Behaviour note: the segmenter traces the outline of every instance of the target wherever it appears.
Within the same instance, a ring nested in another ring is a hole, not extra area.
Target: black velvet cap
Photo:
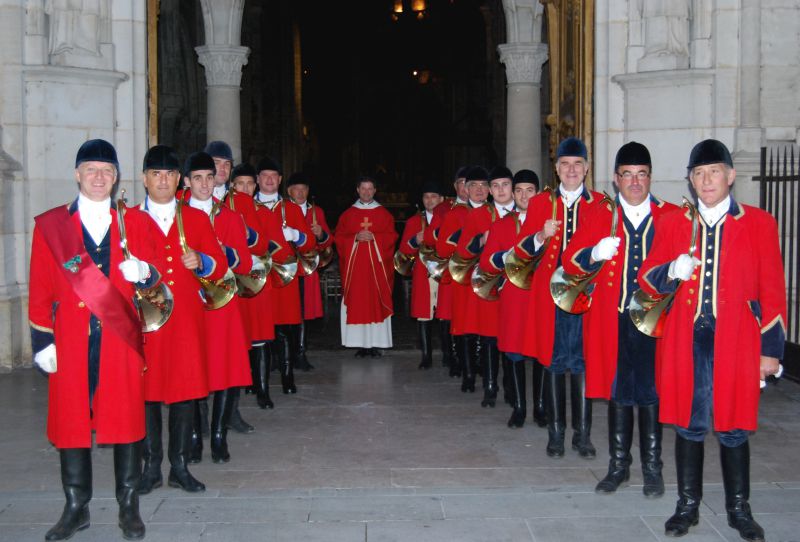
[[[622,165],[644,165],[652,167],[651,158],[649,151],[644,145],[634,141],[632,141],[620,147],[616,155],[614,169],[618,169]]]
[[[707,139],[695,145],[691,152],[687,169],[691,169],[697,166],[718,163],[723,163],[732,168],[734,167],[731,155],[727,147],[720,141],[713,139]]]
[[[261,159],[258,163],[256,170],[257,174],[265,170],[273,171],[277,171],[279,175],[282,175],[280,164],[272,158],[267,156]]]
[[[175,152],[172,148],[165,145],[157,145],[150,148],[145,155],[143,162],[143,172],[149,169],[170,170],[180,171],[181,167],[179,160]]]
[[[231,174],[231,180],[244,176],[247,177],[257,178],[257,174],[254,167],[248,163],[242,163],[234,167]]]
[[[482,181],[488,181],[489,175],[486,169],[480,166],[471,166],[465,174],[466,182],[479,180]]]
[[[489,177],[489,181],[504,178],[513,179],[513,175],[511,171],[507,167],[503,166],[495,166],[490,172]]]
[[[84,162],[91,161],[104,162],[113,164],[119,175],[119,165],[116,150],[110,143],[102,139],[93,139],[87,141],[81,145],[76,155],[75,168]]]
[[[222,158],[233,162],[233,157],[231,148],[225,141],[216,140],[208,143],[203,151],[213,157]]]
[[[454,176],[454,181],[457,181],[458,179],[465,178],[470,168],[469,166],[462,166],[457,169],[457,170]]]
[[[205,170],[210,170],[216,175],[216,168],[212,156],[205,152],[194,152],[185,160],[183,175],[189,177],[192,171]]]
[[[421,188],[421,194],[430,193],[435,193],[443,196],[443,191],[440,184],[435,181],[426,181]]]
[[[288,180],[286,184],[287,188],[294,185],[300,185],[300,184],[308,186],[310,188],[311,184],[310,177],[306,174],[302,172],[296,172],[291,175]]]
[[[558,148],[557,147],[556,159],[563,157],[580,157],[588,161],[588,151],[583,141],[575,137],[568,137],[560,142]]]
[[[512,181],[513,181],[512,187],[522,183],[530,183],[536,186],[538,192],[540,184],[539,179],[537,175],[534,171],[527,169],[523,169],[514,174]]]

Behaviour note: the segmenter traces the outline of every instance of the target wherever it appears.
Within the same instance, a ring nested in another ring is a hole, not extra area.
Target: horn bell
[[[661,296],[652,296],[639,288],[634,294],[629,305],[629,314],[636,328],[644,334],[652,337],[659,338],[663,336],[664,326],[667,315],[667,308],[672,304],[675,292]]]
[[[456,252],[454,252],[448,262],[448,269],[453,280],[463,285],[469,285],[473,267],[475,267],[478,260],[478,255],[470,258],[464,258]]]
[[[490,273],[481,269],[479,266],[475,266],[471,275],[471,286],[476,295],[485,300],[492,301],[499,299],[500,282],[503,276],[502,273]]]
[[[429,277],[433,278],[435,281],[440,282],[448,265],[448,259],[439,257],[433,248],[424,245],[420,248],[419,257],[420,261],[425,267],[428,273]]]
[[[167,322],[171,315],[174,307],[174,300],[172,292],[166,284],[161,283],[151,288],[139,290],[135,288],[134,302],[141,319],[143,332],[150,332],[158,330]]]
[[[237,289],[236,279],[232,271],[228,268],[224,276],[216,281],[212,281],[199,276],[197,278],[201,285],[203,301],[206,309],[211,310],[217,309],[224,306],[236,295]]]
[[[320,259],[319,253],[315,249],[308,252],[298,252],[298,262],[302,270],[304,275],[310,275],[319,267]]]
[[[567,312],[574,314],[583,314],[590,308],[592,303],[591,292],[593,285],[592,281],[598,273],[591,273],[584,275],[572,275],[565,272],[563,267],[559,266],[550,278],[550,292],[554,302],[558,307]]]
[[[401,276],[411,276],[413,265],[416,259],[415,256],[402,253],[399,249],[394,253],[393,262],[394,268]]]
[[[503,259],[505,266],[505,273],[509,281],[517,287],[526,290],[530,290],[533,275],[544,252],[543,250],[539,255],[529,259],[520,258],[516,253],[513,247],[504,254]]]
[[[268,275],[272,265],[271,257],[268,252],[265,256],[259,257],[251,254],[253,265],[249,273],[235,273],[237,288],[237,293],[240,297],[247,298],[254,297],[263,289],[266,284]]]
[[[272,270],[273,284],[277,287],[283,287],[289,284],[297,274],[298,268],[297,258],[294,256],[290,256],[284,263],[272,262]]]
[[[333,259],[334,255],[334,251],[333,246],[328,246],[320,252],[319,257],[319,262],[318,269],[321,269],[329,265]]]

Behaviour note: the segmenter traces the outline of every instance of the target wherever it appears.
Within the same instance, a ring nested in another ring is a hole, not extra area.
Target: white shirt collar
[[[468,200],[468,205],[473,208],[477,208],[482,207],[485,203],[486,202],[479,203],[471,201],[473,200]]]
[[[189,205],[193,208],[199,209],[203,211],[208,215],[210,215],[214,202],[212,197],[207,200],[205,201],[200,201],[193,197],[191,197],[189,201]]]
[[[110,204],[111,202],[110,197],[98,202],[91,200],[80,192],[78,198],[78,209],[81,214],[94,215],[110,214]]]
[[[638,228],[639,226],[649,215],[651,211],[650,206],[650,198],[649,196],[641,203],[637,205],[633,205],[627,202],[621,194],[619,197],[620,204],[623,209],[624,214],[635,228]]]
[[[148,196],[145,201],[145,207],[148,213],[156,222],[164,235],[168,235],[174,220],[177,200],[173,197],[168,203],[160,204],[152,201]]]
[[[372,201],[368,203],[363,203],[359,198],[352,206],[361,209],[373,209],[379,207],[380,205],[376,200],[372,200]]]
[[[702,201],[698,201],[698,209],[700,213],[707,225],[713,226],[729,211],[731,203],[731,197],[729,195],[715,206],[711,208],[706,207]]]
[[[432,220],[433,217],[433,213],[429,211],[425,210],[425,213],[427,224],[430,224]]]
[[[112,220],[110,212],[111,199],[107,198],[99,202],[93,201],[79,192],[78,201],[78,209],[81,222],[94,241],[98,246],[103,240],[108,230]]]
[[[459,197],[457,197],[455,201],[456,201],[456,204],[467,204],[467,200],[462,199]]]
[[[505,204],[506,205],[501,205],[495,201],[494,205],[498,212],[501,218],[505,216],[514,209],[514,205],[513,201]]]
[[[524,224],[526,217],[526,212],[520,212],[518,215],[518,216],[520,223],[520,224]]]
[[[224,185],[215,185],[213,189],[213,197],[217,198],[218,199],[222,199],[225,194],[226,194],[227,190],[226,186]]]
[[[273,194],[266,194],[262,192],[257,192],[256,198],[261,202],[267,204],[275,204],[280,198],[280,196],[277,192]]]
[[[562,181],[559,186],[559,190],[560,194],[564,200],[567,207],[571,207],[576,200],[582,195],[584,189],[584,185],[582,182],[577,189],[573,191],[567,191]]]
[[[306,214],[307,216],[308,209],[309,207],[307,199],[306,201],[301,204],[297,204],[301,209],[305,217]]]

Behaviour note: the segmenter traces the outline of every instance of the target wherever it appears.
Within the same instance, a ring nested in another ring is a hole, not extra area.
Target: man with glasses
[[[639,440],[643,479],[643,492],[646,497],[661,497],[664,492],[661,455],[662,428],[658,420],[658,399],[655,383],[655,339],[644,334],[635,327],[630,317],[629,306],[634,293],[639,287],[636,276],[652,245],[658,222],[663,213],[676,209],[675,205],[657,200],[650,192],[652,164],[648,149],[640,143],[630,142],[620,147],[615,160],[614,184],[618,189],[616,231],[611,235],[612,214],[607,206],[599,206],[589,215],[564,252],[562,262],[566,273],[581,276],[604,268],[595,280],[591,308],[584,316],[583,336],[586,365],[586,396],[608,400],[609,469],[607,475],[596,485],[596,492],[610,494],[630,478],[634,407],[638,409]]]

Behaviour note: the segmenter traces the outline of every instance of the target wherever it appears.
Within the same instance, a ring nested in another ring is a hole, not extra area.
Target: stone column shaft
[[[548,46],[542,43],[514,43],[498,45],[500,60],[506,67],[507,85],[507,122],[506,165],[514,172],[524,168],[531,168],[541,175],[542,169],[540,91],[542,66],[548,57]]]

